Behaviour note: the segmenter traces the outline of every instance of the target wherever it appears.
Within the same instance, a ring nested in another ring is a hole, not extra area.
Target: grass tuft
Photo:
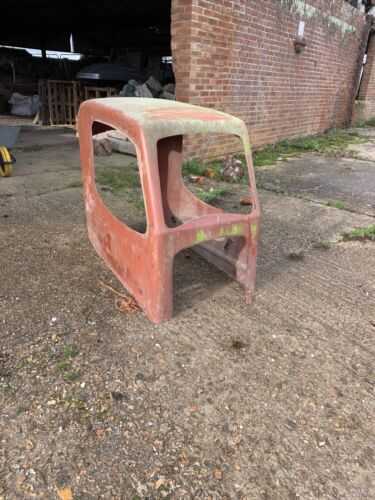
[[[190,160],[188,160],[184,162],[182,171],[184,176],[192,175],[199,176],[204,176],[206,172],[207,168],[207,167],[198,160],[194,159]]]
[[[284,159],[288,157],[293,156],[306,152],[315,152],[320,153],[337,152],[341,151],[351,144],[365,142],[365,139],[353,132],[348,132],[344,130],[332,130],[324,134],[304,137],[295,139],[282,141],[273,145],[268,146],[253,153],[254,165],[258,167],[274,164],[279,158]]]
[[[68,371],[64,373],[63,378],[65,381],[69,382],[73,382],[79,379],[80,377],[80,372],[78,371]]]
[[[313,244],[313,246],[315,249],[328,250],[330,249],[332,245],[331,242],[324,240],[320,241],[318,241]]]
[[[205,164],[196,159],[184,161],[182,172],[184,176],[204,176],[216,180],[222,180],[222,176],[221,172],[223,164],[223,162],[219,160],[212,161]]]
[[[73,344],[66,344],[63,349],[63,355],[64,359],[69,359],[75,357],[79,354],[79,351],[77,347]]]
[[[133,167],[129,165],[124,168],[108,168],[98,171],[96,175],[96,180],[99,184],[110,188],[115,193],[125,189],[140,187],[140,183],[138,174],[131,168]]]
[[[255,168],[274,164],[280,159],[284,159],[308,152],[325,153],[339,153],[352,143],[362,143],[367,140],[354,132],[350,132],[343,130],[338,130],[334,129],[324,134],[282,141],[272,145],[267,146],[253,152],[253,160]],[[205,164],[196,159],[185,161],[183,168],[183,175],[206,176],[216,180],[223,180],[221,175],[222,161],[215,161]],[[245,164],[245,159],[243,154],[234,155]],[[244,181],[248,180],[245,177]]]
[[[222,197],[226,192],[226,190],[222,188],[215,188],[211,187],[208,191],[201,189],[197,189],[196,193],[199,199],[209,204],[218,199]]]
[[[329,201],[327,202],[327,206],[332,207],[338,209],[345,209],[346,207],[343,201],[338,200],[336,201]]]
[[[369,226],[362,228],[357,228],[349,232],[343,234],[343,239],[348,241],[349,240],[358,240],[362,241],[366,240],[375,241],[375,225],[369,225]]]
[[[61,361],[57,363],[57,369],[62,372],[66,372],[70,370],[71,369],[71,365],[70,362],[66,361]]]
[[[72,382],[76,380],[80,377],[80,372],[73,369],[71,362],[67,360],[63,360],[63,361],[58,362],[56,366],[58,371],[60,371],[64,380],[68,382]]]

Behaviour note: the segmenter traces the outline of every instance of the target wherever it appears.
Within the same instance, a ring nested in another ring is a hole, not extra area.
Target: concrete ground
[[[374,379],[375,291],[375,242],[341,242],[342,232],[375,223],[375,164],[372,159],[332,158],[312,154],[257,170],[263,215],[256,302],[246,306],[241,288],[191,251],[180,253],[175,266],[175,318],[156,327],[141,313],[122,313],[115,306],[115,295],[100,282],[121,291],[121,286],[97,256],[87,239],[82,205],[78,149],[74,136],[69,130],[28,128],[19,139],[14,177],[0,180],[0,499],[176,499],[375,499]],[[138,223],[143,214],[108,189],[102,192],[106,202]],[[243,189],[232,185],[232,193],[224,196],[224,207],[237,208]],[[101,168],[126,163],[124,155],[98,159]],[[327,201],[342,201],[343,209],[327,206]],[[375,143],[370,133],[367,148]]]

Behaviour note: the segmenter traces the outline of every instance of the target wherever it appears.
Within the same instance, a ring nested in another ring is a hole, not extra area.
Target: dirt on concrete
[[[375,295],[375,242],[341,242],[342,232],[375,223],[372,162],[310,155],[269,168],[257,169],[263,215],[256,302],[251,306],[245,305],[242,288],[189,250],[178,254],[175,266],[175,314],[172,320],[156,327],[140,312],[124,314],[115,307],[115,295],[103,283],[124,292],[94,251],[87,239],[81,192],[78,147],[73,134],[68,141],[59,128],[47,138],[36,129],[23,136],[13,177],[0,180],[0,499],[165,499],[375,499],[374,377]],[[130,195],[139,188],[130,186],[119,193],[104,184],[100,188],[106,203],[131,223],[142,224],[143,211]],[[239,208],[245,187],[231,184],[219,202],[226,208]],[[98,159],[98,170],[132,164],[134,160],[117,155]],[[326,205],[327,200],[345,200],[345,210]]]

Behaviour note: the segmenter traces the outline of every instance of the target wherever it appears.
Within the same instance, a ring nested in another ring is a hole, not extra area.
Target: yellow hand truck
[[[15,160],[14,156],[11,154],[10,150],[15,144],[19,135],[20,127],[16,126],[0,125],[0,177],[9,177],[12,175],[13,167]]]
[[[6,146],[0,146],[0,177],[10,177],[12,174],[13,168],[14,158],[11,154]]]

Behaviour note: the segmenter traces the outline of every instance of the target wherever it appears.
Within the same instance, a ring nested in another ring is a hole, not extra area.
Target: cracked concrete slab
[[[257,168],[257,179],[259,186],[269,190],[279,192],[325,203],[342,202],[346,208],[359,213],[375,216],[375,163],[370,161],[362,161],[357,159],[345,157],[338,158],[315,154],[306,154],[299,157],[291,158],[287,161],[280,161],[275,166]]]

